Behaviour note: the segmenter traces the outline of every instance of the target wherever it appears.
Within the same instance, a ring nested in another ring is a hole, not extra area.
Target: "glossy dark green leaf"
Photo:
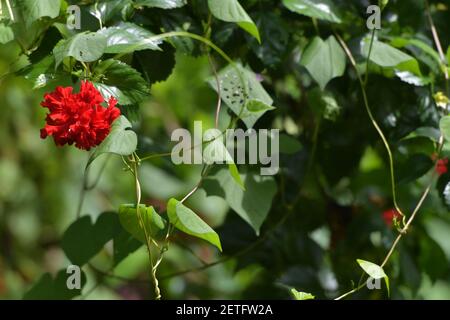
[[[249,43],[252,50],[265,66],[268,66],[273,68],[278,65],[284,60],[287,49],[289,37],[288,29],[282,19],[276,14],[272,12],[262,12],[255,15],[255,22],[259,30],[261,37],[261,44],[254,40]]]
[[[144,6],[149,7],[154,7],[164,9],[172,9],[181,7],[187,4],[187,0],[136,0],[136,5]]]
[[[115,26],[102,29],[98,33],[105,37],[107,40],[107,45],[104,53],[128,53],[130,52],[148,49],[153,50],[160,50],[158,45],[162,42],[149,39],[154,35],[154,34],[143,28],[135,24],[127,22],[122,22]]]
[[[336,8],[331,0],[282,0],[285,7],[294,12],[307,16],[336,23],[340,23],[341,19],[339,14]]]
[[[213,16],[220,20],[228,22],[232,22],[237,23],[240,27],[246,31],[258,40],[258,42],[261,42],[259,32],[257,27],[253,21],[241,5],[238,0],[208,0],[208,5],[211,12]]]
[[[97,79],[96,84],[97,88],[105,94],[104,98],[108,99],[111,94],[116,98],[121,105],[136,104],[148,97],[150,91],[148,83],[144,80],[139,72],[127,64],[117,60],[109,59],[99,63],[95,69],[94,74]]]

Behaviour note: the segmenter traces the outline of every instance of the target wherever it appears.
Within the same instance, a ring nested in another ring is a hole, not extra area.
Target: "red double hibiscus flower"
[[[58,87],[51,93],[45,94],[44,99],[41,105],[49,109],[46,119],[46,125],[41,131],[41,138],[45,138],[52,135],[57,146],[61,146],[66,144],[73,145],[80,149],[87,150],[100,144],[110,132],[113,121],[120,116],[120,111],[116,106],[117,100],[112,97],[108,100],[107,107],[102,106],[104,99],[98,90],[89,81],[83,81],[81,84],[80,92],[73,94],[73,87]]]

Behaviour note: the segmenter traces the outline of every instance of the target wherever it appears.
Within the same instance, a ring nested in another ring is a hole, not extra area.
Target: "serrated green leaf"
[[[127,22],[122,22],[115,26],[102,29],[97,32],[107,39],[107,45],[104,53],[129,53],[135,51],[143,50],[147,49],[152,50],[160,50],[159,45],[162,41],[160,40],[156,41],[149,38],[155,35],[147,30],[135,24]]]
[[[55,59],[55,69],[59,66],[65,57],[74,57],[76,60],[84,62],[92,62],[98,60],[104,53],[106,48],[107,42],[105,37],[99,33],[85,32],[83,33],[79,33],[68,39],[59,41],[53,50],[53,52]]]
[[[114,95],[121,105],[137,104],[149,96],[150,91],[149,86],[145,80],[144,80],[139,72],[127,64],[117,60],[109,59],[99,63],[94,70],[94,77],[99,80],[96,81],[96,85],[102,92],[102,90],[107,94]],[[100,82],[103,85],[99,85]]]
[[[220,20],[227,22],[232,22],[237,23],[240,27],[246,31],[258,40],[258,42],[261,42],[259,32],[257,27],[253,21],[244,9],[240,4],[238,0],[208,0],[208,5],[211,12],[213,16]]]
[[[291,293],[295,300],[310,300],[315,299],[315,296],[309,293],[301,292],[298,291],[294,288],[292,288],[291,291]]]
[[[313,78],[323,90],[329,81],[336,77],[342,76],[345,70],[346,62],[346,58],[345,53],[333,35],[331,36],[325,41],[318,37],[315,37],[312,41],[306,48],[303,54],[300,62],[309,72]]]
[[[336,23],[341,23],[341,19],[339,15],[337,10],[332,1],[328,0],[282,0],[285,7],[294,12],[307,16]]]
[[[167,207],[167,212],[169,220],[176,228],[185,233],[193,236],[207,241],[217,247],[222,252],[222,248],[219,236],[212,228],[199,217],[190,209],[185,206],[179,201],[173,198],[169,200]]]
[[[140,221],[137,215],[136,205],[132,204],[122,204],[119,208],[119,219],[121,224],[127,232],[128,232],[135,238],[143,243],[146,243],[145,235],[144,231],[141,226]],[[148,207],[144,205],[140,205],[140,210],[141,217],[145,226],[146,230],[151,237],[159,240],[163,239],[165,233],[166,227],[166,221],[156,212],[152,206]]]
[[[88,162],[87,166],[89,166],[96,158],[102,154],[107,153],[111,153],[123,156],[131,155],[136,150],[137,144],[137,136],[135,132],[131,130],[131,123],[123,116],[121,116],[113,122],[110,133],[105,139],[95,150],[91,156]]]
[[[59,14],[61,2],[60,0],[18,0],[17,4],[19,8],[22,12],[23,17],[27,26],[31,25],[31,23],[43,17],[56,18]]]

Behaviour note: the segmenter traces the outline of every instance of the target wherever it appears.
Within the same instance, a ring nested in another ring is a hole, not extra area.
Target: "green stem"
[[[363,81],[353,56],[351,52],[339,34],[335,33],[337,39],[344,50],[352,65],[355,70],[361,90],[366,111],[373,125],[381,139],[384,145],[388,155],[390,171],[390,175],[392,194],[394,207],[403,218],[403,226],[405,223],[405,216],[398,204],[396,187],[393,155],[389,144],[382,130],[377,122],[374,117],[368,101],[366,90],[366,86],[367,82]],[[376,32],[372,32],[372,37],[370,49],[367,58],[367,62],[366,69],[368,69],[367,65],[369,64],[370,55],[374,37]],[[367,73],[366,75],[366,80],[368,78]]]
[[[138,176],[138,170],[137,168],[139,159],[135,153],[131,157],[132,172],[135,178],[136,200],[136,212],[139,222],[140,226],[143,230],[146,241],[146,244],[149,258],[150,266],[150,274],[154,287],[155,300],[161,300],[161,293],[159,288],[159,284],[158,280],[156,276],[156,269],[153,263],[153,259],[151,247],[152,239],[148,232],[140,209],[141,195],[141,188]]]

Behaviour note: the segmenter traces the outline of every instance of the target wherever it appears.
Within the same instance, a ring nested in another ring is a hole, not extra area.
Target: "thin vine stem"
[[[409,229],[429,194],[436,178],[436,173],[434,170],[431,176],[430,181],[421,196],[411,215],[408,219],[392,244],[381,265],[382,269],[386,265],[393,254],[400,241]],[[442,48],[439,37],[430,13],[430,8],[427,0],[425,0],[427,14],[431,28],[435,44],[439,52],[442,60],[443,54]],[[355,69],[359,79],[361,79],[352,55],[342,38],[337,33],[336,35],[341,45],[345,51]],[[445,141],[443,135],[441,135],[438,142],[437,152],[437,156],[433,167],[435,167],[441,153]],[[365,287],[365,282],[357,287],[334,299],[336,300],[340,300],[356,292]],[[444,68],[445,83],[447,91],[449,87],[449,80],[448,73],[444,64]],[[366,97],[365,91],[366,81],[362,87],[364,96]]]
[[[390,176],[392,193],[393,201],[394,206],[397,211],[402,217],[403,225],[405,224],[405,215],[398,204],[396,187],[395,176],[394,162],[393,155],[390,145],[381,128],[373,115],[372,111],[370,107],[368,99],[366,90],[367,80],[365,82],[362,78],[360,73],[358,69],[354,58],[350,50],[343,40],[339,34],[335,32],[335,36],[349,59],[355,71],[360,85],[364,103],[365,108],[368,115],[372,124],[376,130],[382,141],[384,145],[387,152],[388,156],[390,171]],[[366,69],[368,69],[367,65],[369,64],[370,55],[372,50],[373,40],[375,36],[375,31],[372,34],[371,44],[368,52]],[[367,74],[366,75],[366,79],[368,79]]]
[[[146,242],[150,265],[150,274],[154,288],[155,300],[161,300],[161,293],[158,280],[156,276],[156,270],[155,266],[153,262],[153,257],[151,245],[152,241],[151,237],[147,230],[140,208],[141,196],[141,189],[140,182],[138,176],[138,167],[139,159],[134,152],[130,159],[132,169],[132,173],[135,179],[136,201],[136,213],[142,230],[143,230]]]

